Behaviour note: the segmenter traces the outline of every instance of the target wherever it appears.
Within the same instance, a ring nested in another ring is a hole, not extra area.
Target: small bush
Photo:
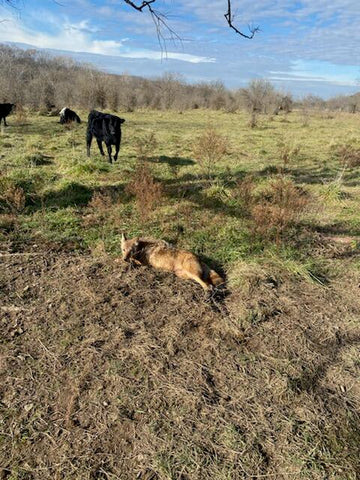
[[[23,106],[24,105],[18,104],[16,105],[15,114],[15,123],[20,126],[26,124],[27,120],[27,113]]]
[[[344,144],[342,145],[338,145],[333,147],[334,153],[340,162],[345,168],[349,167],[350,168],[354,168],[360,166],[360,148],[358,148],[349,144]]]
[[[302,109],[301,120],[301,124],[304,128],[305,127],[309,126],[310,120],[310,112],[308,110],[304,109],[303,111]]]
[[[308,205],[309,200],[305,192],[298,188],[291,179],[281,178],[272,181],[269,186],[254,203],[251,212],[252,219],[254,223],[254,231],[266,239],[279,241],[283,236],[301,217]]]
[[[279,150],[279,156],[282,163],[283,170],[285,170],[293,160],[297,158],[300,152],[300,148],[302,148],[298,145],[290,145],[292,144],[285,142],[287,141],[283,141],[278,144]]]
[[[16,225],[16,216],[13,214],[0,214],[0,231],[7,232],[13,231]]]
[[[94,192],[90,201],[88,205],[88,207],[98,212],[102,211],[107,210],[111,207],[113,203],[113,199],[110,193],[104,192],[98,191],[100,192]]]
[[[88,204],[88,212],[84,218],[84,225],[87,226],[101,225],[104,226],[107,219],[114,219],[113,215],[114,211],[114,203],[118,200],[114,194],[104,191],[97,191],[94,192],[90,201]]]
[[[148,165],[143,163],[138,163],[137,165],[132,179],[126,187],[127,192],[135,196],[136,206],[141,219],[145,222],[161,199],[163,192],[162,185],[158,182],[156,182]]]
[[[193,150],[194,155],[200,165],[209,177],[210,174],[217,161],[218,161],[226,154],[228,149],[227,146],[228,141],[225,137],[218,133],[213,128],[209,128],[199,137],[194,145]]]
[[[252,112],[250,116],[250,119],[248,123],[248,126],[252,129],[256,127],[258,123],[258,117],[256,113],[254,112]]]
[[[9,212],[15,214],[20,213],[24,210],[26,202],[26,196],[24,190],[20,187],[6,180],[9,179],[3,179],[0,183],[0,200],[2,204],[1,206],[5,212]]]
[[[140,160],[145,160],[154,155],[154,153],[158,145],[158,143],[154,131],[149,133],[143,136],[136,139],[135,146],[137,157]]]
[[[256,186],[254,176],[249,174],[242,179],[238,181],[236,187],[235,192],[235,196],[241,203],[243,207],[246,211],[250,210],[254,202],[254,191]]]

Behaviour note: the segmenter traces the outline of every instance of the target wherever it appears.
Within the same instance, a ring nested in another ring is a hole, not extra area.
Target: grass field
[[[250,128],[248,115],[207,111],[165,112],[120,113],[126,120],[118,163],[110,165],[93,142],[91,158],[86,157],[85,138],[86,122],[72,127],[61,126],[56,117],[33,115],[21,119],[11,116],[0,134],[0,290],[0,478],[8,480],[63,479],[89,480],[140,479],[350,479],[360,478],[360,293],[360,115],[319,112],[259,117],[256,128]],[[190,249],[227,277],[227,289],[208,299],[199,286],[144,267],[132,268],[119,261],[121,232],[164,239],[182,248]]]

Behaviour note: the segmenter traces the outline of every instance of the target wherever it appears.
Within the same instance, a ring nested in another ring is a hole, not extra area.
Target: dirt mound
[[[1,257],[1,304],[0,411],[1,419],[0,452],[1,478],[8,479],[207,479],[290,478],[357,478],[360,439],[359,430],[360,366],[358,357],[360,304],[356,279],[347,279],[348,284],[325,288],[296,281],[290,282],[254,275],[243,288],[231,293],[222,303],[206,300],[200,287],[147,268],[130,268],[107,258],[98,260],[83,255],[41,254],[6,254]]]

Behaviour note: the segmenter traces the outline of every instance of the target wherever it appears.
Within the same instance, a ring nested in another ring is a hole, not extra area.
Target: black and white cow
[[[60,121],[59,123],[64,124],[71,123],[69,122],[74,122],[81,123],[81,120],[79,116],[72,110],[67,107],[64,107],[60,112]]]
[[[119,153],[121,140],[121,124],[125,122],[125,120],[116,116],[110,114],[106,114],[92,109],[88,117],[87,136],[87,156],[90,157],[90,149],[93,136],[96,138],[101,155],[105,156],[102,145],[102,140],[106,145],[110,163],[112,163],[112,145],[115,145],[116,151],[114,157],[114,161],[116,161]]]
[[[15,106],[15,104],[7,103],[2,103],[4,104],[0,104],[0,126],[2,118],[4,121],[4,125],[7,126],[6,119],[6,118],[11,112]]]

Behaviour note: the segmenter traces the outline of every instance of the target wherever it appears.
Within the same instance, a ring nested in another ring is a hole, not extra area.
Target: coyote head
[[[139,244],[139,239],[136,237],[132,239],[127,240],[125,235],[123,234],[122,233],[121,242],[121,246],[123,258],[127,262],[136,252],[138,248]]]

